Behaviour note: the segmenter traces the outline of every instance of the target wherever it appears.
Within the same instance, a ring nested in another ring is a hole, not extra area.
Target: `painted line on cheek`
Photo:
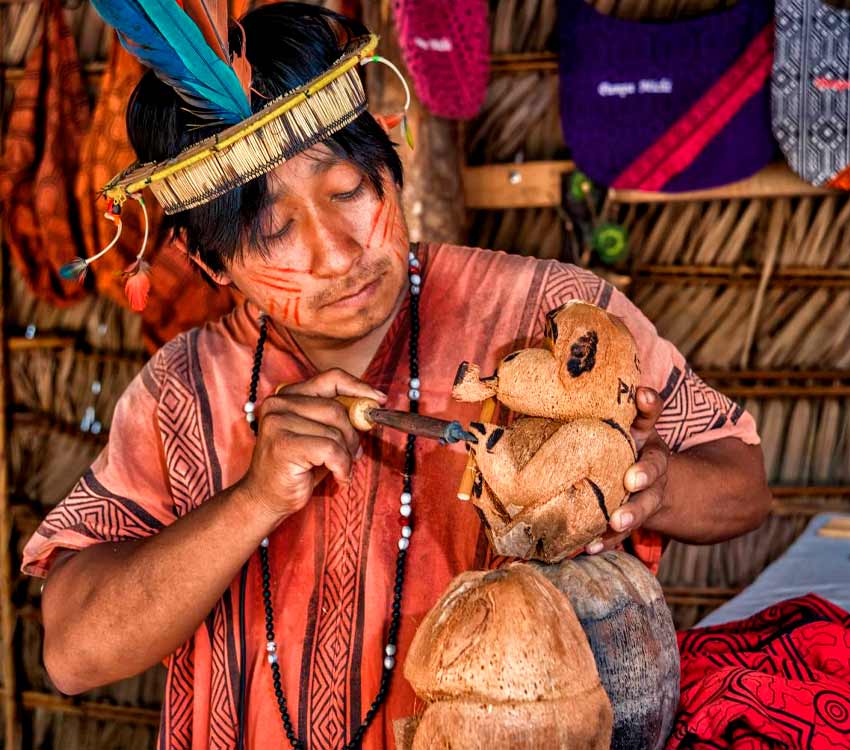
[[[385,201],[381,201],[373,216],[370,229],[369,235],[366,243],[366,247],[371,247],[373,238],[378,225],[381,218],[387,205]]]
[[[391,212],[388,212],[388,217],[384,229],[381,242],[382,244],[386,242],[388,235],[391,236],[391,230],[394,229],[397,210],[397,204],[393,203],[392,205]]]
[[[282,281],[290,281],[290,276],[298,274],[312,276],[314,275],[312,271],[308,270],[302,270],[286,268],[262,272],[256,272],[249,274],[252,278],[260,280],[267,279]]]
[[[272,284],[267,283],[263,285],[278,291],[281,291],[292,294],[298,294],[302,293],[302,289],[298,287],[291,287]]]

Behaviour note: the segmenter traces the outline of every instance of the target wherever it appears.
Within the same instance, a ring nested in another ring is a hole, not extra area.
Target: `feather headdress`
[[[122,45],[179,94],[187,109],[207,124],[220,123],[225,129],[160,163],[134,164],[111,180],[102,190],[109,202],[105,216],[116,224],[116,235],[104,250],[88,259],[79,258],[61,270],[65,278],[81,278],[90,264],[117,243],[121,229],[121,209],[129,197],[138,201],[147,217],[141,192],[148,187],[168,215],[201,205],[269,171],[296,154],[324,140],[353,121],[366,109],[366,96],[357,66],[370,62],[387,63],[401,79],[407,94],[405,113],[410,103],[409,88],[395,65],[374,53],[379,39],[374,34],[354,40],[331,67],[303,85],[266,104],[262,109],[253,114],[250,103],[251,72],[243,44],[239,55],[231,55],[228,46],[227,0],[128,0],[93,0],[93,5],[105,21],[115,28]],[[126,288],[135,308],[142,307],[147,295],[149,266],[143,259],[148,231],[142,249],[126,271]],[[406,140],[412,145],[405,115],[401,118]]]

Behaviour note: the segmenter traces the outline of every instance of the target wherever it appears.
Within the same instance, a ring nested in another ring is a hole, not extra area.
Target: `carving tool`
[[[357,430],[368,431],[378,424],[421,437],[438,440],[442,444],[449,444],[463,441],[477,443],[477,437],[463,428],[460,422],[444,420],[415,413],[383,408],[378,402],[371,399],[342,396],[337,396],[336,400],[348,408],[350,420]]]

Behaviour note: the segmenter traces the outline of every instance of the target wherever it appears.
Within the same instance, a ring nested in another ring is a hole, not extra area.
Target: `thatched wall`
[[[760,531],[726,544],[703,547],[672,544],[664,557],[662,576],[679,625],[685,627],[750,580],[791,542],[818,507],[847,507],[850,496],[850,259],[850,205],[844,196],[713,200],[688,203],[610,203],[609,216],[628,227],[632,254],[616,269],[600,269],[575,240],[556,206],[463,211],[462,167],[570,158],[559,126],[555,41],[556,0],[492,0],[493,73],[485,107],[472,122],[456,125],[416,111],[418,152],[406,156],[409,177],[405,200],[414,234],[547,257],[587,260],[621,286],[691,360],[696,370],[744,402],[760,422],[770,479],[778,487],[776,513]],[[61,312],[34,299],[17,275],[7,268],[5,330],[8,342],[9,401],[14,411],[8,445],[9,492],[13,517],[12,570],[18,570],[20,547],[47,509],[61,499],[102,447],[116,399],[145,358],[138,319],[105,299],[92,298]],[[39,583],[14,575],[16,703],[21,710],[20,748],[151,748],[163,675],[161,668],[66,704],[51,703],[52,690],[40,662],[41,638],[38,611]],[[38,30],[38,2],[1,4],[6,103]],[[111,38],[86,1],[67,11],[94,97]],[[599,0],[599,9],[629,18],[668,18],[720,5],[716,0],[615,2]],[[370,86],[385,110],[399,98],[379,66],[369,66]],[[388,37],[390,3],[364,0],[365,20]],[[103,703],[143,709],[116,717]]]

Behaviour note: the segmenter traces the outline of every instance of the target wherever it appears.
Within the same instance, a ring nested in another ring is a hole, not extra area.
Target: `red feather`
[[[227,63],[230,63],[228,47],[228,0],[177,0],[183,9],[195,23],[201,31],[207,43],[213,51]]]
[[[143,311],[146,306],[151,286],[150,273],[150,264],[143,260],[136,260],[129,266],[125,270],[123,275],[127,278],[125,285],[125,293],[130,304],[131,309],[137,312]]]

